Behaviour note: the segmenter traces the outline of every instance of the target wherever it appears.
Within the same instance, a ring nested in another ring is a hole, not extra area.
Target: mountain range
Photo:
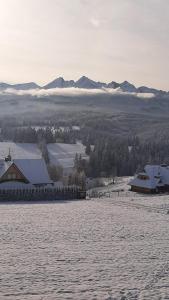
[[[79,80],[75,81],[73,80],[67,81],[62,77],[60,77],[51,82],[43,87],[44,89],[61,88],[66,88],[71,87],[87,89],[100,89],[105,88],[118,89],[118,90],[123,92],[138,93],[146,93],[161,94],[165,94],[168,92],[145,86],[143,86],[136,88],[134,85],[127,81],[120,83],[113,81],[109,83],[101,82],[97,82],[92,80],[85,76],[82,76]]]
[[[41,88],[40,86],[33,82],[26,83],[14,84],[10,84],[2,82],[0,82],[0,90],[5,90],[9,88],[12,88],[18,90],[23,90],[34,89]]]
[[[2,82],[0,84],[0,90],[5,90],[11,88],[17,90],[21,90],[40,89],[44,89],[65,88],[71,88],[92,89],[103,89],[105,88],[116,89],[122,92],[137,93],[151,93],[157,95],[164,95],[169,93],[169,92],[164,91],[153,88],[147,87],[148,86],[143,86],[136,88],[134,85],[127,81],[120,83],[113,81],[109,83],[101,82],[97,82],[92,80],[85,76],[83,76],[78,80],[77,81],[71,80],[66,80],[62,77],[57,78],[51,82],[44,86],[40,86],[33,82],[16,84],[10,84]]]

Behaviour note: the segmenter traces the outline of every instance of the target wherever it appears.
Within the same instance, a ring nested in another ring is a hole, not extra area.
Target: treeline
[[[94,178],[99,177],[133,176],[137,172],[143,171],[145,164],[169,164],[169,139],[161,139],[160,143],[155,141],[144,142],[140,141],[138,137],[132,137],[128,139],[118,139],[114,140],[105,138],[102,138],[96,141],[95,145],[91,145],[90,143],[86,141],[86,153],[89,157],[88,160],[83,159],[81,155],[76,154],[74,165],[74,171],[73,177],[70,177],[70,181],[78,181],[78,177],[80,178],[85,176]],[[57,168],[51,168],[50,173],[52,173],[54,178],[61,178],[62,170]],[[42,142],[41,148],[43,156],[47,163],[50,163],[48,156],[46,145]]]
[[[141,171],[147,163],[154,164],[160,164],[164,163],[169,164],[169,135],[164,136],[157,139],[153,138],[145,141],[136,136],[132,136],[121,137],[113,136],[108,132],[99,131],[100,129],[99,124],[98,127],[91,128],[82,126],[80,130],[72,130],[70,125],[66,130],[61,130],[56,125],[55,127],[47,126],[43,128],[24,127],[2,126],[1,137],[2,135],[3,140],[9,140],[20,143],[37,143],[41,149],[45,161],[49,164],[49,159],[46,144],[58,142],[63,143],[74,143],[78,140],[81,140],[86,147],[86,153],[89,157],[88,161],[83,160],[81,156],[76,156],[75,161],[75,168],[79,173],[84,172],[88,177],[117,176],[128,176],[132,175],[136,172]],[[57,170],[51,169],[52,176],[56,178],[60,176],[61,170]],[[103,123],[105,127],[105,131],[109,127],[109,123]]]
[[[131,176],[137,172],[143,171],[145,164],[160,164],[164,163],[169,164],[169,140],[162,140],[161,143],[153,142],[153,141],[144,143],[140,141],[138,137],[134,137],[127,140],[121,140],[101,139],[95,144],[93,150],[90,145],[87,144],[86,151],[89,156],[89,160],[85,161],[82,157],[77,155],[75,159],[75,167],[79,172],[83,171],[88,177],[117,176]]]
[[[23,127],[3,127],[1,131],[1,135],[4,141],[5,140],[10,140],[17,143],[39,143],[40,141],[44,141],[48,144],[49,143],[68,143],[72,144],[76,142],[77,135],[75,131],[70,129],[65,130],[65,131],[58,128],[48,127],[47,127],[36,129],[32,127],[25,128]]]

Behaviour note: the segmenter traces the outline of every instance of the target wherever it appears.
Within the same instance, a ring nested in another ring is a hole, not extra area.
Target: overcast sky
[[[99,80],[109,82],[113,80],[120,82],[127,80],[133,83],[137,86],[142,85],[146,85],[169,90],[169,0],[0,0],[0,81],[5,81],[14,83],[19,82],[35,81],[40,84],[44,84],[52,80],[57,77],[62,76],[66,79],[78,79],[81,75],[85,75],[95,80]]]

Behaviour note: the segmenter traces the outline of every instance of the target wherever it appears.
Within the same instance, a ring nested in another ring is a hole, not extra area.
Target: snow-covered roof
[[[141,187],[145,188],[154,189],[157,187],[167,185],[169,185],[169,166],[161,165],[146,165],[144,169],[145,172],[144,173],[140,173],[133,179],[129,182],[129,185]],[[139,178],[139,175],[147,175],[148,177],[147,179],[143,179]]]
[[[5,160],[0,160],[0,176],[1,178],[4,174],[13,163],[17,166],[17,167],[28,180],[30,183],[35,184],[45,184],[53,182],[50,180],[46,165],[45,161],[41,158],[42,159],[15,159],[11,161],[7,162],[3,161]]]
[[[169,169],[163,167],[159,165],[146,165],[144,169],[145,172],[137,174],[136,177],[129,182],[129,185],[134,186],[152,189],[155,189],[156,187],[163,186],[166,184],[169,184]],[[147,178],[141,179],[139,175],[147,175]]]
[[[11,161],[7,162],[4,160],[0,159],[0,177],[4,176],[3,175],[8,169],[12,164],[12,162]]]
[[[44,159],[16,159],[12,161],[14,162],[14,163],[19,169],[22,173],[28,180],[30,183],[35,184],[45,184],[53,182],[50,180],[46,165]]]
[[[140,179],[137,177],[136,177],[130,181],[129,184],[129,185],[134,186],[145,188],[151,189],[155,189],[158,185],[159,187],[158,182],[159,184],[159,179],[143,179],[145,180]]]
[[[146,165],[144,169],[145,169],[145,173],[150,177],[152,178],[152,177],[161,175],[161,166],[159,165]]]
[[[162,180],[164,184],[169,185],[169,166],[164,167],[162,166],[161,165],[160,169]]]
[[[42,183],[46,183],[50,182],[49,176],[47,170],[46,165],[43,159],[42,160],[42,155],[40,150],[36,144],[26,143],[1,142],[0,143],[0,177],[5,173],[13,162],[16,164],[16,165],[27,179],[31,182],[35,184]],[[6,162],[5,159],[9,152],[9,148],[12,159],[12,161]]]
[[[147,173],[150,178],[159,177],[160,177],[163,184],[168,184],[169,186],[169,166],[152,165],[146,165],[145,168],[146,173]]]

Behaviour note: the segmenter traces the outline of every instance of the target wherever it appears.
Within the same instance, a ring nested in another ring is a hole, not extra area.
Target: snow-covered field
[[[4,159],[8,154],[10,148],[10,152],[13,159],[18,159],[27,158],[31,159],[41,158],[41,152],[36,144],[26,143],[22,143],[4,142],[0,142],[0,159]]]
[[[87,158],[86,154],[85,153],[85,147],[81,143],[73,144],[54,143],[52,144],[48,144],[47,146],[49,153],[50,160],[51,164],[56,165],[62,165],[65,171],[68,172],[72,171],[72,169],[74,165],[74,161],[76,153],[82,155],[82,158]],[[39,149],[37,144],[25,143],[2,142],[0,142],[0,143],[0,159],[4,159],[8,154],[10,148],[10,154],[11,152],[12,159],[32,159],[41,158],[42,156],[40,149]]]
[[[72,169],[74,165],[74,161],[76,154],[81,154],[83,159],[87,157],[85,153],[85,146],[80,143],[74,144],[52,143],[54,144],[48,144],[47,146],[49,154],[49,156],[51,164],[56,165],[61,165],[66,172],[72,171]]]
[[[169,223],[169,195],[141,195],[128,191],[127,179],[118,182],[116,187],[109,187],[110,197],[77,201],[52,203],[0,205],[0,253],[1,257],[0,266],[0,299],[15,300],[91,300],[104,300],[109,299],[124,300],[129,299],[134,300],[169,299],[169,245],[168,241]],[[124,192],[112,192],[120,186],[124,188]]]

